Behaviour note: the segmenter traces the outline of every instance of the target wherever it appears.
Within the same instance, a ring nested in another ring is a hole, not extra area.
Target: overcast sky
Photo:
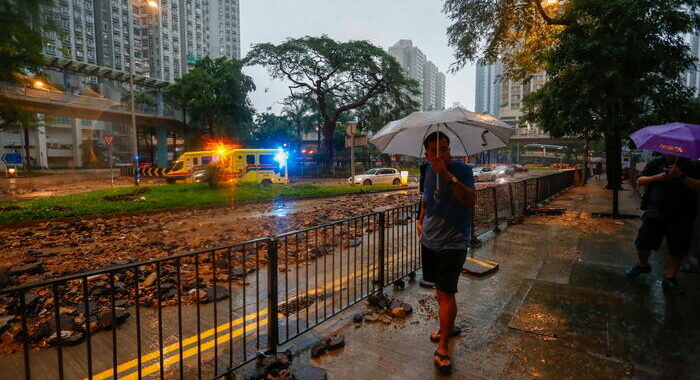
[[[451,107],[454,102],[459,102],[472,111],[474,107],[474,88],[475,70],[473,65],[466,67],[456,74],[447,74],[447,69],[454,60],[452,48],[447,45],[446,29],[449,23],[445,15],[441,13],[442,1],[438,0],[240,0],[241,18],[241,50],[244,57],[253,43],[270,42],[277,44],[290,37],[317,36],[324,34],[341,41],[354,40],[367,40],[386,49],[400,39],[411,39],[446,76],[446,107]],[[259,113],[270,107],[276,113],[281,108],[279,104],[289,93],[287,82],[271,80],[265,70],[259,67],[245,69],[256,83],[257,91],[250,96]]]

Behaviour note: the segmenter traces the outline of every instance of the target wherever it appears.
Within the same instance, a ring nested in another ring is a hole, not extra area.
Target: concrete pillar
[[[48,169],[48,156],[46,139],[45,116],[44,114],[38,113],[37,116],[37,135],[36,139],[37,149],[37,164],[42,168]]]
[[[81,126],[78,118],[72,118],[73,144],[73,160],[75,168],[82,167],[82,152],[81,150],[82,138]]]
[[[157,90],[159,91],[156,91],[156,111],[157,115],[162,116],[164,113],[163,92],[161,90]]]
[[[157,141],[155,162],[158,167],[164,168],[168,166],[168,151],[167,132],[166,128],[161,126],[156,128],[156,139]]]

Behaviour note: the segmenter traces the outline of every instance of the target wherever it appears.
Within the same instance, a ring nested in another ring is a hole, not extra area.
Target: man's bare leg
[[[649,262],[648,261],[651,254],[651,250],[640,249],[639,248],[637,252],[638,254],[638,262],[640,266],[644,266],[645,267],[649,266]]]
[[[438,343],[438,353],[445,355],[449,355],[449,345],[450,333],[454,328],[454,324],[457,313],[457,309],[455,295],[437,291],[437,295],[439,306],[440,339]],[[441,365],[446,365],[450,362],[444,361],[440,361]]]
[[[665,277],[668,278],[675,278],[680,268],[681,263],[681,259],[667,254],[666,257],[666,266]]]

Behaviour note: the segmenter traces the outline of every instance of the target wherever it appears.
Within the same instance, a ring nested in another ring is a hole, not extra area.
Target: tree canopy
[[[55,1],[51,0],[0,0],[0,52],[0,82],[15,82],[19,80],[18,73],[39,72],[44,64],[43,52],[43,41],[42,32],[49,32],[51,27],[49,7]],[[5,123],[11,123],[17,121],[28,121],[28,115],[7,101],[0,94],[0,120]]]
[[[239,141],[245,137],[251,127],[254,111],[247,94],[255,90],[253,80],[242,72],[243,62],[223,57],[215,59],[205,57],[197,62],[193,68],[167,88],[167,92],[184,108],[189,118],[190,123],[199,134],[215,137],[226,137]]]
[[[417,82],[405,76],[398,62],[385,51],[367,41],[338,42],[326,36],[316,37],[306,37],[288,40],[278,45],[267,43],[254,45],[246,59],[250,65],[261,65],[266,67],[273,78],[287,80],[292,83],[289,87],[291,96],[312,99],[323,122],[322,130],[326,149],[326,165],[331,168],[334,158],[333,134],[340,119],[345,113],[359,108],[381,96],[394,104],[404,104],[410,102],[409,96],[419,94]]]
[[[450,19],[452,23],[447,30],[449,44],[455,48],[456,61],[452,67],[453,71],[472,61],[479,60],[490,62],[501,60],[504,64],[504,75],[508,77],[520,78],[529,73],[535,72],[544,65],[543,53],[556,42],[558,33],[575,18],[570,11],[570,0],[445,0],[443,11]]]
[[[676,0],[573,0],[569,10],[572,22],[560,32],[557,43],[547,50],[544,56],[549,79],[542,89],[531,94],[525,100],[526,120],[536,123],[554,136],[597,134],[605,136],[609,186],[615,190],[620,188],[621,165],[620,160],[622,141],[631,132],[646,125],[678,120],[693,122],[685,118],[694,114],[695,104],[691,102],[691,91],[684,85],[681,75],[695,63],[681,34],[690,31],[694,25],[693,18],[681,8],[694,2]]]

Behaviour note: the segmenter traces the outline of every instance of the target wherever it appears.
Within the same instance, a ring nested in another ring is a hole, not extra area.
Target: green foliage
[[[270,113],[263,113],[256,116],[256,121],[251,133],[250,141],[247,145],[253,148],[275,148],[285,143],[289,144],[293,144],[297,143],[298,139],[294,131],[294,126],[292,121],[286,116],[281,116]]]
[[[456,70],[473,61],[479,59],[490,62],[498,60],[504,62],[504,75],[518,79],[538,70],[544,65],[543,53],[556,43],[558,34],[564,25],[571,23],[574,18],[569,11],[569,0],[551,3],[541,0],[445,0],[443,11],[453,23],[447,29],[449,44],[455,48],[455,56],[457,60],[451,69]]]
[[[546,53],[548,82],[540,89],[525,98],[525,119],[535,123],[555,136],[570,135],[591,137],[601,135],[605,136],[609,185],[613,189],[619,188],[621,164],[619,159],[622,141],[631,132],[646,125],[676,120],[691,121],[684,118],[693,114],[698,105],[691,103],[691,91],[682,83],[681,74],[692,66],[693,60],[681,34],[692,29],[694,20],[680,8],[685,5],[690,5],[696,1],[670,0],[573,0],[570,9],[574,21],[559,34],[559,42]]]
[[[254,111],[247,94],[255,90],[255,86],[251,78],[242,73],[243,62],[233,59],[228,59],[224,57],[216,59],[205,57],[197,62],[193,69],[167,88],[167,92],[185,109],[193,127],[201,134],[212,136],[224,136],[239,141],[249,133]]]
[[[44,64],[44,59],[42,54],[43,44],[42,31],[50,32],[52,25],[50,21],[51,12],[49,6],[55,1],[51,0],[0,0],[0,51],[0,82],[15,82],[19,81],[18,73],[39,72]],[[29,116],[0,95],[0,123],[29,122]]]
[[[334,155],[333,137],[337,124],[346,113],[361,107],[381,96],[385,97],[387,102],[401,104],[410,103],[409,97],[419,93],[417,82],[406,77],[397,61],[382,49],[366,41],[338,42],[326,36],[290,39],[278,45],[267,43],[254,45],[246,60],[248,64],[266,66],[272,78],[288,80],[292,83],[289,87],[293,97],[305,99],[315,105],[323,122],[323,132],[326,149],[325,163],[329,168],[332,164]]]
[[[217,188],[225,185],[223,178],[224,170],[223,172],[222,168],[216,165],[209,165],[206,170],[205,179],[207,184],[212,188]]]
[[[159,210],[223,204],[235,202],[245,202],[304,197],[325,196],[397,189],[392,185],[360,186],[323,186],[308,184],[262,186],[255,184],[245,183],[230,187],[211,187],[206,183],[196,183],[194,184],[180,184],[153,186],[148,187],[149,191],[143,194],[145,201],[141,202],[131,201],[106,201],[104,197],[132,193],[139,188],[129,187],[100,190],[79,194],[8,203],[0,203],[0,207],[17,206],[20,210],[0,211],[0,224],[14,223],[58,218],[93,215],[108,215]]]

